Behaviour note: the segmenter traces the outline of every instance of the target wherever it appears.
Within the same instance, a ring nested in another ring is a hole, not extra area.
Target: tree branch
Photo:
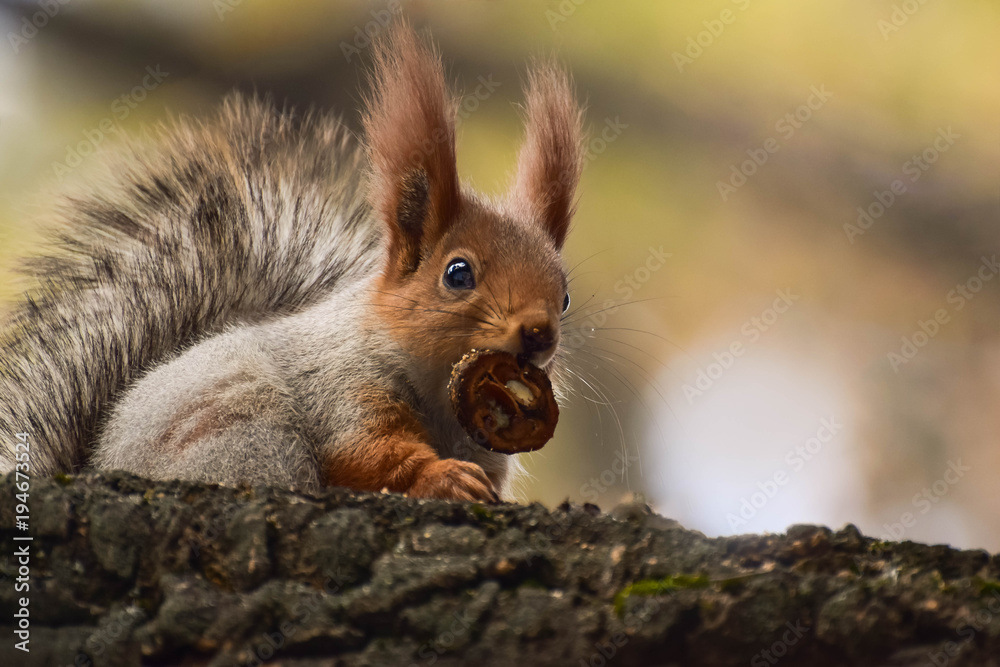
[[[594,506],[489,506],[407,499],[397,495],[357,494],[337,488],[317,497],[264,487],[234,489],[179,482],[152,482],[123,474],[88,474],[30,482],[29,541],[15,541],[17,492],[12,474],[0,483],[0,530],[7,555],[0,584],[0,663],[11,665],[375,665],[774,665],[997,665],[1000,647],[1000,561],[986,553],[910,543],[888,543],[862,537],[852,525],[835,533],[823,527],[796,526],[788,534],[709,539],[632,503],[604,515]],[[29,598],[30,654],[14,648],[21,598]],[[12,555],[27,544],[30,591],[16,592],[20,556]]]

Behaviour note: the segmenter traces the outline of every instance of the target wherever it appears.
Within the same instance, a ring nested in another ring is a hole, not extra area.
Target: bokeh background
[[[272,95],[278,105],[333,109],[357,129],[369,37],[400,11],[435,36],[463,99],[458,161],[463,178],[490,194],[506,188],[521,133],[516,105],[527,58],[556,52],[572,69],[581,96],[587,98],[591,139],[575,228],[565,254],[573,272],[573,308],[566,335],[576,385],[554,441],[528,458],[522,498],[552,505],[566,499],[610,506],[629,493],[642,493],[658,510],[710,535],[783,530],[792,523],[856,524],[870,535],[1000,550],[1000,265],[1000,25],[998,4],[984,0],[843,0],[834,4],[785,0],[712,0],[697,3],[578,0],[505,2],[182,0],[131,2],[108,0],[0,1],[0,298],[8,303],[23,288],[10,269],[39,239],[35,215],[58,190],[93,176],[96,150],[115,146],[116,136],[182,114],[207,115],[232,88]]]

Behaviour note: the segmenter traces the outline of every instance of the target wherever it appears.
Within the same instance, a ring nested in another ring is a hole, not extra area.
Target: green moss
[[[877,554],[881,555],[892,551],[894,545],[890,542],[882,540],[876,540],[871,543],[870,548],[871,552]]]
[[[623,614],[625,605],[629,597],[636,595],[641,596],[649,596],[660,595],[678,590],[704,588],[708,586],[709,580],[706,575],[688,575],[682,574],[658,579],[649,579],[637,581],[630,584],[616,595],[614,601],[614,611],[620,618]]]
[[[987,594],[991,594],[1000,592],[1000,581],[994,580],[988,580],[977,577],[973,579],[973,583],[977,586],[980,595]]]
[[[53,476],[55,481],[62,486],[68,486],[72,484],[74,480],[73,476],[63,473],[57,473]]]
[[[144,595],[133,599],[133,604],[142,609],[148,611],[155,611],[157,608],[157,603],[152,597]]]
[[[768,574],[767,572],[758,572],[739,575],[724,579],[718,579],[711,582],[717,585],[720,591],[726,593],[731,593],[739,590],[745,585],[748,580]]]
[[[492,521],[494,518],[494,514],[482,505],[473,503],[475,504],[470,505],[470,511],[479,519],[485,521]]]
[[[518,587],[521,588],[542,589],[547,590],[547,588],[542,582],[535,578],[529,577],[524,580],[520,583]]]

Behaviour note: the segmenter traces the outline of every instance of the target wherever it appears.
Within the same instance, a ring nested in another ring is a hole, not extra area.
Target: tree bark
[[[987,553],[864,538],[852,525],[836,532],[817,526],[794,526],[784,535],[754,535],[711,539],[651,512],[641,503],[623,504],[606,515],[593,506],[485,505],[413,500],[390,494],[361,494],[335,488],[317,497],[265,487],[227,488],[181,482],[153,482],[123,474],[87,474],[31,481],[27,532],[17,529],[17,492],[12,474],[0,482],[0,527],[6,555],[0,585],[0,665],[326,665],[595,665],[1000,665],[1000,559]],[[30,653],[16,649],[21,597],[28,600]]]

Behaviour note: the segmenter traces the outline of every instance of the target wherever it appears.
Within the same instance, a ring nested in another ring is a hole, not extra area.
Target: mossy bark
[[[622,505],[606,515],[593,506],[483,506],[333,490],[317,497],[269,488],[232,489],[178,482],[152,482],[120,473],[31,481],[29,542],[15,542],[15,490],[12,475],[0,483],[0,534],[5,551],[0,588],[0,664],[9,665],[467,665],[922,665],[1000,665],[1000,559],[983,552],[868,539],[851,526],[835,532],[823,527],[797,526],[786,534],[709,539],[637,504]],[[15,649],[15,618],[22,596],[30,599],[30,654]],[[30,591],[16,592],[19,562],[12,552],[30,544]]]

